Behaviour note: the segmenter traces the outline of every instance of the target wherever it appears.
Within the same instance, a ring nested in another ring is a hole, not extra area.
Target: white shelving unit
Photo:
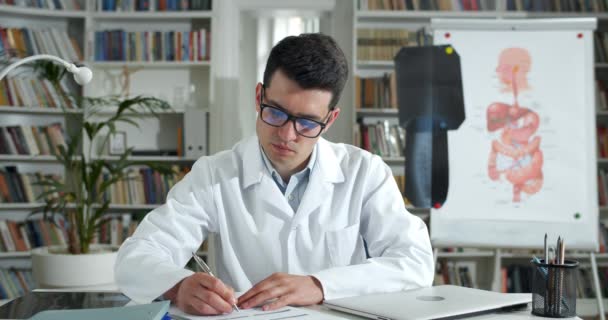
[[[0,11],[4,14],[13,14],[11,15],[27,18],[34,18],[38,17],[45,18],[75,18],[84,19],[86,15],[86,11],[66,10],[54,10],[48,9],[30,8],[22,7],[11,5],[0,4]]]
[[[143,161],[162,162],[166,162],[173,163],[177,162],[182,163],[192,163],[197,159],[188,158],[184,157],[170,156],[132,156],[127,159],[133,161]],[[117,161],[119,158],[116,156],[101,156],[93,158],[95,159],[107,161]]]
[[[84,113],[80,110],[69,110],[71,109],[66,110],[49,108],[41,107],[32,107],[10,106],[0,106],[0,113],[19,114],[19,113],[28,114],[38,114],[42,115],[49,114],[81,114]]]
[[[48,26],[67,30],[79,45],[85,60],[79,62],[91,68],[94,75],[93,81],[82,88],[84,96],[103,96],[121,93],[126,80],[124,73],[129,71],[130,96],[141,94],[155,97],[168,101],[173,109],[158,112],[156,116],[146,113],[136,115],[140,128],[118,128],[127,132],[127,146],[143,146],[151,150],[177,149],[177,144],[180,140],[185,145],[181,148],[185,154],[189,137],[185,127],[185,117],[192,117],[188,110],[192,109],[203,110],[208,113],[211,101],[213,66],[214,59],[187,61],[95,61],[95,31],[122,29],[128,31],[185,31],[205,29],[211,33],[209,41],[213,41],[214,10],[150,12],[99,12],[96,7],[97,1],[84,0],[85,9],[81,11],[39,9],[0,4],[0,27],[44,28]],[[93,116],[95,120],[102,120],[116,109],[111,107],[93,115],[90,110],[65,110],[36,106],[0,106],[0,126],[25,123],[55,122],[67,115],[80,117]],[[51,172],[63,173],[63,169],[54,156],[7,155],[2,154],[0,158],[0,166],[16,165],[20,172],[45,171],[47,166]],[[24,219],[32,210],[42,207],[43,203],[0,203],[0,219]],[[199,157],[195,154],[187,156],[131,156],[130,161],[148,161],[189,166]],[[0,252],[0,267],[30,266],[30,252]],[[154,210],[159,204],[130,205],[112,204],[109,211],[119,213]],[[118,157],[109,155],[106,150],[97,150],[91,157],[114,162]],[[205,251],[198,251],[200,255],[205,257],[213,268],[213,256]],[[178,127],[181,127],[182,139],[177,139]],[[206,129],[204,122],[197,129]],[[85,141],[85,145],[93,142]]]
[[[133,12],[94,12],[91,17],[97,20],[107,19],[108,20],[146,20],[162,20],[181,19],[210,19],[213,17],[213,13],[209,11],[182,11],[174,12],[170,11],[162,12],[148,12],[137,11]]]
[[[210,61],[183,62],[170,61],[148,62],[142,62],[130,61],[124,62],[104,61],[101,62],[95,62],[91,63],[91,66],[98,69],[105,68],[122,68],[123,66],[132,68],[136,67],[151,68],[160,69],[164,68],[171,69],[175,68],[210,67]]]
[[[35,156],[29,155],[0,155],[0,162],[57,162],[57,160],[54,156],[48,155],[39,155]]]
[[[95,31],[118,29],[129,31],[192,31],[203,28],[213,34],[212,23],[214,16],[213,11],[143,12],[102,12],[89,7],[85,23],[87,27],[85,46],[86,59],[98,81],[85,88],[85,94],[91,96],[114,94],[119,94],[122,87],[122,83],[108,87],[102,84],[118,80],[120,75],[130,71],[130,95],[146,94],[168,101],[173,109],[158,112],[154,115],[146,112],[137,114],[140,129],[129,126],[119,128],[127,133],[127,147],[136,146],[143,149],[175,149],[180,140],[184,142],[182,149],[185,153],[189,138],[186,128],[186,117],[192,117],[187,110],[193,108],[209,110],[210,96],[212,85],[213,59],[186,61],[95,61]],[[199,156],[130,156],[129,161],[147,161],[188,166],[192,164]],[[112,204],[109,210],[122,212],[135,211],[149,211],[157,208],[159,204]],[[109,155],[107,150],[98,150],[91,157],[108,161],[116,161],[118,157]],[[95,121],[109,116],[114,108],[110,108],[106,111],[94,114]],[[215,264],[212,255],[200,250],[199,255],[205,256],[213,269]],[[177,137],[180,127],[183,139]],[[206,130],[203,122],[199,128]],[[99,142],[87,141],[94,144]],[[213,35],[209,38],[213,41]]]

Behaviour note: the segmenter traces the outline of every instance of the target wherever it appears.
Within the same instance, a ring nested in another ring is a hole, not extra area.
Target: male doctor
[[[115,269],[116,282],[124,293],[136,302],[148,302],[160,296],[169,299],[185,312],[193,314],[217,314],[231,312],[233,303],[244,309],[263,304],[266,311],[289,305],[309,305],[340,297],[403,290],[432,285],[434,267],[428,231],[422,220],[408,213],[391,171],[381,158],[351,145],[332,143],[320,137],[337,120],[340,110],[336,106],[348,75],[347,62],[343,53],[331,37],[320,34],[303,34],[285,38],[273,48],[268,59],[262,83],[258,83],[255,90],[256,136],[246,138],[227,151],[199,159],[185,177],[171,189],[164,205],[150,212],[140,224],[133,236],[126,240],[119,251]],[[209,233],[217,233],[216,260],[217,278],[183,269]],[[237,301],[232,288],[243,293]]]

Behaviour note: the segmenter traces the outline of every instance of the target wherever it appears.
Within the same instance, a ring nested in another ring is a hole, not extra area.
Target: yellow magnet
[[[449,55],[452,54],[454,50],[453,49],[451,46],[447,46],[449,47],[446,47],[445,51],[447,52],[445,53]]]

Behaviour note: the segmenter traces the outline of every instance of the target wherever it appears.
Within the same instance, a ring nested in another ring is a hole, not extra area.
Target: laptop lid
[[[438,319],[468,314],[479,313],[511,306],[531,303],[531,294],[508,294],[450,285],[443,285],[406,291],[350,297],[346,298],[327,300],[323,303],[329,308],[374,319],[382,319],[407,320],[414,319],[418,320],[433,319]]]

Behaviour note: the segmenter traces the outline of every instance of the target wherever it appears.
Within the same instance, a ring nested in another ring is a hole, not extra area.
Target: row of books
[[[598,169],[598,194],[599,206],[608,206],[608,174],[605,169]],[[600,138],[598,129],[598,139],[601,139],[604,144],[607,137],[605,136],[606,132],[604,127],[603,129],[604,136]]]
[[[596,102],[597,110],[600,111],[608,111],[608,83],[605,79],[597,78],[595,83],[596,83],[595,89],[596,97]]]
[[[65,230],[65,221],[59,216],[57,216],[56,222],[40,218],[34,219],[30,219],[23,221],[0,220],[0,252],[26,252],[34,248],[44,246],[67,245],[67,233]]]
[[[595,58],[596,62],[600,63],[604,63],[608,62],[608,32],[594,32],[594,44]]]
[[[579,298],[592,299],[596,298],[595,288],[593,285],[593,274],[591,268],[583,268],[579,267],[577,270],[578,274],[577,297]],[[608,267],[598,267],[598,274],[602,297],[608,297]]]
[[[20,7],[38,8],[42,9],[61,10],[83,10],[84,6],[84,0],[0,0],[0,4],[9,5],[14,5]]]
[[[357,0],[357,8],[360,10],[375,10],[420,11],[494,11],[497,9],[495,0]],[[511,11],[554,12],[607,12],[608,4],[604,1],[557,0],[506,0],[506,10]]]
[[[475,275],[476,265],[474,262],[465,261],[459,262],[439,260],[437,263],[433,285],[444,285],[448,284],[473,288],[477,287]]]
[[[29,28],[20,28],[4,27],[0,26],[0,56],[23,58],[29,56],[39,54],[49,54],[57,56],[69,61],[83,61],[83,56],[79,45],[73,38],[69,36],[66,30],[48,27],[43,29]]]
[[[44,174],[40,172],[30,173],[19,173],[16,166],[7,166],[0,169],[0,203],[30,203],[38,201],[40,195],[47,191],[48,187],[39,185],[36,183],[44,178],[51,178],[57,181],[61,181],[62,179],[59,175],[53,174]]]
[[[0,252],[27,252],[34,248],[45,246],[65,246],[67,243],[67,233],[64,219],[61,215],[56,215],[53,220],[40,218],[28,219],[23,221],[5,220],[0,220]],[[94,236],[92,240],[92,244],[108,244],[117,246],[121,245],[125,239],[133,234],[145,213],[138,214],[126,213],[121,214],[109,213],[104,218],[98,231]]]
[[[95,32],[95,61],[204,61],[210,59],[210,32],[205,29],[201,29],[196,31],[160,31],[130,32],[123,30],[111,30]]]
[[[605,220],[600,220],[599,225],[599,252],[602,253],[608,253],[608,219],[603,219]]]
[[[411,11],[421,10],[444,11],[479,11],[496,10],[496,0],[357,0],[357,8],[360,10],[388,10]]]
[[[357,109],[365,108],[384,109],[388,108],[393,109],[398,109],[397,99],[396,80],[395,72],[385,73],[380,77],[355,77],[355,105]]]
[[[357,29],[357,61],[372,61],[376,60],[383,61],[392,60],[397,52],[404,46],[417,46],[417,32],[401,29]]]
[[[8,269],[2,268],[0,271],[0,299],[14,299],[24,295],[29,292],[37,288],[37,286],[34,280],[31,270],[23,269],[18,269],[12,268]]]
[[[69,94],[70,90],[65,82],[61,81],[57,84],[52,83],[47,79],[41,78],[31,74],[22,75],[7,77],[0,82],[0,106],[18,106],[35,107],[52,108],[73,109],[77,109],[77,104],[73,96]]]
[[[393,176],[396,182],[398,187],[401,194],[404,194],[405,190],[405,176],[403,175],[395,175]]]
[[[394,175],[394,177],[395,179],[400,192],[403,195],[405,195],[405,187],[406,179],[404,175]],[[410,205],[411,205],[410,201],[404,196],[403,197],[405,206]]]
[[[522,11],[545,12],[605,12],[608,5],[605,1],[593,1],[571,0],[507,0],[506,5],[507,10],[512,11]]]
[[[476,261],[445,261],[441,260],[437,262],[434,285],[451,284],[469,287],[476,287]],[[529,293],[532,289],[533,266],[529,264],[514,264],[501,268],[501,292],[506,293]],[[580,298],[590,299],[596,297],[593,282],[593,277],[592,270],[587,267],[580,267],[576,269],[578,274],[577,297]],[[608,268],[601,266],[598,270],[598,274],[601,284],[608,284]],[[603,298],[608,296],[608,287],[604,285],[601,290]]]
[[[435,276],[433,285],[437,285],[450,284],[469,287],[477,287],[476,280],[476,261],[445,261],[441,259],[437,263]],[[533,266],[529,264],[514,264],[501,268],[501,292],[506,293],[529,293],[532,289]],[[595,290],[593,286],[593,280],[592,269],[585,267],[577,267],[578,276],[577,297],[588,299],[595,298]],[[608,283],[608,267],[601,267],[597,269],[601,284]],[[602,297],[608,296],[608,287],[602,286]]]
[[[98,10],[105,11],[121,11],[125,12],[132,11],[184,11],[207,10],[211,10],[211,0],[98,0]]]
[[[533,266],[531,265],[517,264],[501,268],[502,286],[501,291],[507,293],[529,293],[532,289]],[[576,269],[578,274],[577,297],[580,298],[590,299],[596,297],[593,282],[593,276],[591,268],[581,267]],[[604,284],[608,283],[608,268],[599,267],[598,270],[598,275],[600,279],[600,283]],[[606,297],[608,293],[608,286],[602,286],[602,296]]]
[[[507,267],[501,268],[501,272],[502,284],[501,292],[506,293],[526,293],[531,292],[532,278],[532,265],[521,265],[515,264]]]
[[[99,232],[94,237],[92,243],[97,244],[109,244],[115,246],[120,246],[125,239],[133,234],[139,223],[145,214],[122,213],[124,214],[108,214],[105,221],[101,226]]]
[[[0,154],[23,155],[30,155],[34,156],[41,155],[54,155],[58,153],[59,146],[66,146],[66,137],[61,123],[57,122],[44,126],[32,126],[24,125],[0,127]]]
[[[597,135],[597,153],[599,157],[604,158],[608,157],[608,127],[603,125],[598,125],[596,129]]]
[[[107,191],[103,194],[103,199],[114,204],[160,204],[164,203],[169,190],[185,175],[188,170],[187,168],[180,168],[174,165],[173,169],[175,173],[171,175],[164,175],[149,168],[141,168],[138,170],[128,170],[126,175],[127,179],[123,180],[111,185]],[[97,187],[110,178],[107,174],[102,174],[97,184]]]
[[[383,121],[380,121],[376,124],[371,124],[359,123],[359,132],[360,136],[359,147],[360,147],[374,154],[384,157],[404,157],[406,133],[404,129],[398,125],[391,125],[387,119]]]

